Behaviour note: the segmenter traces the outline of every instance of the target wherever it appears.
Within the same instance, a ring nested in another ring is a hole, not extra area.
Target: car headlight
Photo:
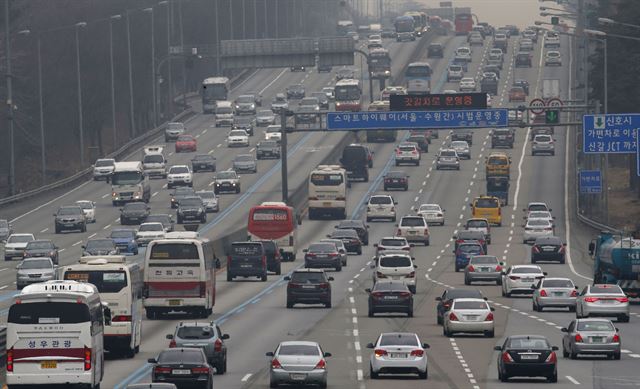
[[[198,211],[199,213],[203,213],[204,211],[204,209],[203,208],[199,208]]]

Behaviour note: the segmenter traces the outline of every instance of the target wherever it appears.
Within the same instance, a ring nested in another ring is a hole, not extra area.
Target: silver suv
[[[178,136],[182,135],[185,131],[185,127],[183,123],[179,122],[169,122],[166,127],[165,130],[165,142],[173,141],[177,140]]]
[[[532,155],[534,156],[537,154],[546,153],[551,155],[555,155],[555,149],[554,140],[551,135],[543,134],[541,135],[536,135],[533,140],[532,145]]]
[[[456,151],[452,149],[445,149],[440,151],[437,157],[436,162],[436,170],[447,169],[451,169],[460,170],[460,159]]]
[[[53,280],[56,278],[54,265],[51,259],[47,257],[38,257],[36,258],[26,258],[16,267],[17,271],[16,276],[16,286],[18,290],[30,284],[35,283]]]
[[[165,337],[170,340],[169,348],[180,348],[184,347],[193,348],[199,348],[203,350],[209,364],[216,368],[216,374],[224,374],[227,369],[227,348],[224,341],[230,338],[228,334],[223,334],[219,326],[213,321],[209,322],[180,322],[176,327],[174,334],[169,334]]]
[[[220,172],[216,175],[214,182],[214,191],[216,195],[222,192],[229,192],[240,193],[241,188],[240,185],[240,178],[235,171],[231,170]]]

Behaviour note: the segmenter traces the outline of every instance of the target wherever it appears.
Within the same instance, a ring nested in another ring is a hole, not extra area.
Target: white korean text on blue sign
[[[580,180],[580,193],[601,193],[602,189],[602,181],[601,172],[598,170],[584,170],[580,172],[579,176]]]
[[[636,145],[637,132],[640,127],[640,114],[604,114],[600,115],[583,115],[583,153],[636,153],[637,148]]]

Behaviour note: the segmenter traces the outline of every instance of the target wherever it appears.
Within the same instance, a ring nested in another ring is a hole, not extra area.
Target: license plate
[[[601,303],[604,304],[613,304],[617,301],[616,300],[608,299],[603,299],[598,301]]]
[[[392,300],[398,299],[398,296],[385,296],[385,299]]]
[[[479,317],[478,315],[467,315],[466,314],[465,319],[472,321],[477,321]]]
[[[547,246],[543,247],[543,250],[546,251],[554,251],[555,249],[555,247],[551,246]]]
[[[173,369],[172,372],[173,375],[187,375],[191,374],[191,371],[188,369]]]
[[[524,360],[537,360],[538,358],[538,356],[536,355],[521,355],[521,359]]]
[[[296,381],[302,381],[306,379],[306,374],[296,374],[292,373],[291,375],[290,373],[290,379]]]
[[[181,300],[177,299],[170,299],[172,300],[168,300],[170,301],[168,302],[170,306],[179,306],[181,304]]]
[[[206,165],[199,165],[200,168],[205,168],[208,166]]]
[[[524,283],[532,283],[534,280],[531,278],[523,278],[522,281]]]
[[[418,232],[415,231],[409,231],[409,235],[414,235]]]
[[[604,338],[602,337],[591,337],[591,342],[594,343],[602,343],[604,342]]]
[[[303,285],[302,288],[305,289],[315,289],[316,287],[312,285]]]
[[[244,268],[250,268],[253,266],[250,264],[243,264],[239,267]]]
[[[553,295],[557,297],[561,297],[564,296],[564,292],[554,292]]]
[[[57,368],[57,362],[55,361],[42,361],[41,364],[41,369],[53,369]]]
[[[331,207],[331,202],[323,202],[323,206],[329,207],[330,205]]]
[[[492,268],[480,268],[480,272],[489,272],[491,269]]]
[[[391,353],[390,356],[392,358],[407,358],[407,354],[405,353]]]

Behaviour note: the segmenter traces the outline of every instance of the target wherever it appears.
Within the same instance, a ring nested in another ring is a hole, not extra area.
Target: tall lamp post
[[[153,121],[154,129],[157,125],[156,90],[155,58],[155,39],[154,16],[154,11],[152,7],[143,9],[143,12],[150,13],[151,43],[151,73],[152,95]]]
[[[170,58],[171,53],[171,5],[168,0],[163,0],[156,4],[166,6],[166,13],[167,47],[167,54]],[[173,87],[171,59],[170,59],[168,61],[168,67],[167,76],[168,81],[167,94],[167,111],[170,116],[173,111]]]
[[[84,131],[83,122],[82,99],[81,69],[80,68],[80,48],[79,33],[80,29],[86,27],[87,23],[85,22],[79,22],[75,24],[76,59],[76,65],[77,87],[78,109],[78,125],[79,131],[80,153],[80,163],[81,167],[84,167],[85,160],[84,157]]]
[[[6,72],[5,76],[7,85],[7,93],[6,102],[8,111],[7,116],[9,131],[10,157],[9,184],[9,195],[14,195],[16,191],[15,184],[15,151],[13,113],[14,107],[12,93],[11,47],[10,32],[10,18],[9,14],[10,8],[10,0],[5,0],[4,14],[5,32],[5,40]]]
[[[132,140],[134,138],[136,133],[135,124],[134,107],[133,84],[133,78],[131,45],[130,22],[130,10],[126,10],[126,33],[127,39],[128,73],[129,102],[129,109],[130,125],[129,136]]]
[[[115,151],[117,147],[117,138],[116,115],[115,88],[114,64],[113,45],[113,22],[122,18],[120,14],[110,16],[109,21],[109,36],[110,70],[111,103],[112,109],[113,142],[113,150]]]

